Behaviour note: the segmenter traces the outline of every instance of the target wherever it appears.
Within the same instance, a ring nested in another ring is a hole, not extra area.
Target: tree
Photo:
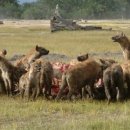
[[[8,3],[13,4],[18,6],[18,4],[17,0],[0,0],[0,6],[4,6]]]
[[[20,7],[17,1],[18,0],[0,0],[0,18],[19,18],[20,16]]]
[[[11,18],[17,18],[34,19],[50,19],[50,18],[54,13],[55,8],[57,4],[59,5],[59,9],[60,13],[63,18],[72,19],[77,19],[81,18],[90,19],[99,19],[118,18],[130,18],[130,0],[86,0],[38,0],[35,2],[27,4],[28,3],[21,5],[18,4],[18,0],[0,0],[0,17]]]

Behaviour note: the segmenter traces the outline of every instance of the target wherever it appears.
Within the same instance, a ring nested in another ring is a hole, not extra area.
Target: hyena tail
[[[112,77],[111,82],[111,83],[114,88],[116,95],[117,100],[121,100],[124,99],[124,85],[123,76],[123,72],[118,69],[112,72],[112,74],[111,79]]]
[[[117,87],[118,82],[120,82],[120,72],[118,70],[114,70],[111,74],[111,83],[113,87]]]
[[[114,78],[116,85],[117,89],[116,87],[117,93],[117,98],[116,96],[117,100],[124,100],[125,98],[125,92],[124,85],[123,72],[122,70],[118,69],[119,70],[114,72],[114,76],[111,77],[115,77]]]
[[[56,98],[56,100],[59,100],[62,96],[63,92],[68,85],[67,84],[66,76],[65,72],[62,76],[62,80],[61,87]]]

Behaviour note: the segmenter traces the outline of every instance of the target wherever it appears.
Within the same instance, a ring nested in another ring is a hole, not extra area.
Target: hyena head
[[[38,62],[36,61],[30,64],[28,70],[29,68],[29,77],[35,77],[35,75],[41,71],[41,62],[40,61]]]
[[[47,55],[49,52],[49,50],[48,50],[43,47],[36,45],[37,46],[30,51],[31,56],[30,54],[28,58],[28,63],[32,63],[33,62],[37,59],[41,57],[43,55]]]
[[[38,52],[40,56],[45,55],[47,55],[49,52],[50,51],[46,49],[46,48],[38,46],[39,45],[36,45],[35,50]]]
[[[81,62],[87,60],[89,56],[88,57],[88,53],[85,54],[77,56],[77,60]]]
[[[112,40],[115,42],[117,42],[121,44],[127,44],[128,42],[128,38],[124,35],[126,34],[123,33],[116,35],[112,37]]]
[[[102,69],[104,70],[112,65],[112,64],[117,63],[115,60],[111,59],[99,59],[101,63]]]
[[[0,55],[4,57],[6,54],[7,56],[7,52],[6,49],[3,49],[0,53]]]

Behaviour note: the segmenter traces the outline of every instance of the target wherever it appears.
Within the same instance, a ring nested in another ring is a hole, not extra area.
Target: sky
[[[21,3],[29,2],[33,2],[37,0],[17,0]]]

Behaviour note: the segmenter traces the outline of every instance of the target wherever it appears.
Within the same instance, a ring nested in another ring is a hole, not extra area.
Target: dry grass
[[[40,99],[34,102],[29,102],[23,101],[19,99],[13,99],[5,97],[0,98],[0,105],[2,106],[0,109],[0,128],[3,130],[8,130],[12,129],[17,130],[21,129],[28,130],[34,130],[38,129],[43,130],[41,129],[48,130],[48,129],[55,130],[61,130],[59,129],[68,130],[79,130],[77,129],[84,130],[88,129],[91,130],[116,130],[129,129],[130,117],[129,119],[130,113],[130,102],[124,103],[115,103],[108,105],[104,102],[96,101],[88,101],[66,102],[62,102],[56,103],[58,102],[47,101]]]
[[[60,129],[67,130],[102,130],[130,130],[130,101],[122,103],[114,103],[107,105],[106,101],[91,101],[89,100],[73,102],[60,102],[48,101],[40,99],[34,102],[30,102],[24,101],[19,98],[8,98],[5,96],[1,96],[0,101],[0,129],[3,130],[37,130],[62,130]],[[0,45],[1,49],[6,48],[8,51],[8,57],[10,57],[14,54],[19,53],[26,53],[33,46],[37,44],[44,46],[50,50],[50,52],[61,53],[65,54],[69,56],[75,56],[80,53],[93,52],[115,52],[120,51],[119,45],[112,42],[111,37],[116,34],[116,31],[63,31],[64,32],[51,33],[48,27],[48,22],[44,25],[41,21],[38,25],[38,21],[34,22],[32,21],[31,25],[27,24],[30,21],[25,21],[24,23],[20,21],[13,22],[9,21],[5,21],[5,25],[0,25]],[[129,25],[129,21],[90,21],[89,24],[93,24],[101,25],[104,27],[112,26],[117,31],[117,29],[123,31],[126,35],[130,36]],[[127,28],[123,28],[124,26],[128,26]]]
[[[1,25],[0,30],[0,44],[1,48],[5,48],[8,50],[9,54],[8,56],[10,56],[14,54],[15,53],[26,53],[31,47],[36,45],[37,44],[47,47],[51,52],[62,53],[71,56],[75,56],[79,54],[79,53],[94,52],[106,52],[110,51],[111,52],[120,51],[119,45],[112,42],[111,37],[117,33],[117,31],[66,31],[54,33],[51,33],[49,29],[48,25],[46,22],[45,26],[40,24],[38,26],[38,22],[37,22],[33,24],[33,21],[29,21],[32,22],[30,26],[23,26],[28,22],[24,22],[21,24],[13,23],[8,24],[7,25],[5,21],[5,25]],[[110,24],[114,26],[113,29],[119,30],[123,31],[129,36],[130,33],[129,28],[125,29],[120,28],[125,25],[123,24],[125,23],[120,24],[113,22],[113,23],[109,21],[108,23],[105,21],[105,22],[97,23],[103,26],[105,26],[109,23]],[[92,23],[95,24],[95,22]]]

